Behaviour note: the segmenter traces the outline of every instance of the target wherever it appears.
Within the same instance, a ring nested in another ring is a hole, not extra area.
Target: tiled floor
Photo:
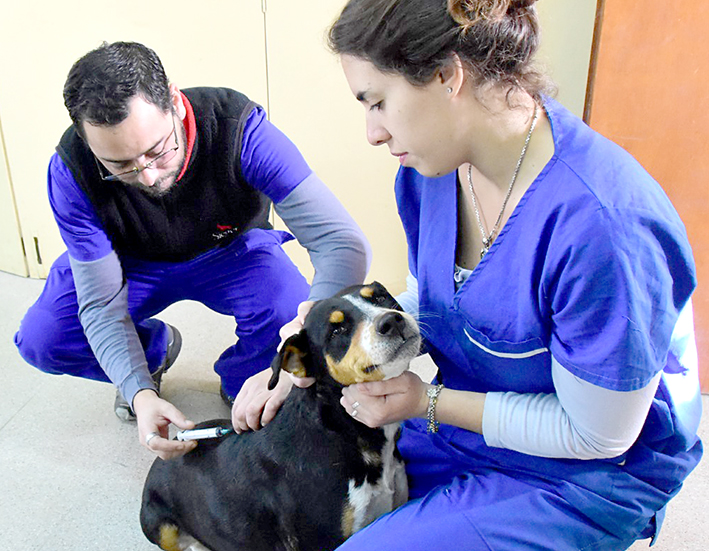
[[[0,507],[0,551],[148,551],[157,549],[144,539],[138,521],[142,484],[153,458],[138,442],[136,426],[119,422],[112,412],[114,390],[109,385],[41,374],[25,364],[16,352],[12,337],[24,313],[42,290],[43,282],[21,278],[0,272]],[[194,421],[229,415],[218,396],[219,382],[211,368],[216,356],[233,341],[233,321],[194,303],[174,304],[160,318],[179,327],[184,339],[183,350],[178,360],[164,380],[162,393]],[[654,551],[704,551],[709,549],[709,464],[705,460],[689,478],[684,489],[669,507],[665,526]],[[701,430],[705,443],[709,435],[709,422],[705,415]],[[646,541],[634,544],[632,551],[647,548]],[[709,406],[709,397],[704,396],[704,407]]]

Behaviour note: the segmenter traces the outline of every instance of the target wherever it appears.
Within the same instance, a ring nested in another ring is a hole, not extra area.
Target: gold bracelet
[[[435,412],[439,394],[444,387],[443,383],[438,385],[431,387],[426,391],[429,401],[427,411],[427,431],[429,434],[438,432],[440,424],[435,419]]]

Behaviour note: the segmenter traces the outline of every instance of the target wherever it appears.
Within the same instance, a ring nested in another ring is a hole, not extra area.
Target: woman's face
[[[434,177],[449,173],[459,166],[454,148],[451,102],[451,95],[447,90],[448,85],[438,75],[432,82],[422,86],[413,86],[403,76],[381,72],[371,62],[349,55],[342,55],[341,62],[345,75],[353,94],[364,107],[366,112],[367,139],[373,145],[388,145],[391,154],[397,157],[401,165],[414,168],[424,176]]]

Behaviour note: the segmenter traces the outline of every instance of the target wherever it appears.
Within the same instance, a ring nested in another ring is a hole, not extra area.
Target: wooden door
[[[585,118],[592,127],[622,146],[637,158],[664,188],[679,212],[686,226],[695,257],[699,283],[693,299],[702,391],[709,392],[709,213],[709,107],[709,40],[705,31],[709,26],[709,2],[690,0],[675,0],[671,2],[640,2],[633,0],[599,0]]]

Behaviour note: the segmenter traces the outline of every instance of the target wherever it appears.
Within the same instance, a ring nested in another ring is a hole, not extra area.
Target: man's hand
[[[268,383],[272,375],[272,369],[269,368],[253,376],[246,381],[237,395],[232,408],[232,423],[237,434],[251,430],[258,430],[273,420],[294,384],[300,387],[310,386],[315,380],[311,378],[305,378],[299,379],[292,376],[287,377],[282,373],[276,386],[272,391],[268,390]],[[299,304],[296,317],[282,327],[279,331],[281,341],[278,350],[288,338],[301,330],[308,313],[314,305],[314,301],[305,301]]]
[[[192,421],[187,420],[183,414],[173,405],[169,402],[160,398],[155,391],[148,389],[143,389],[136,394],[133,401],[133,408],[136,414],[140,443],[163,459],[169,459],[183,455],[197,447],[197,442],[193,441],[182,442],[175,440],[169,440],[168,428],[171,423],[183,430],[193,429],[195,425]],[[160,436],[153,436],[148,443],[145,439],[152,433],[156,433]]]
[[[303,326],[307,315],[315,303],[314,301],[305,301],[300,303],[297,309],[297,314],[295,318],[283,326],[279,331],[281,342],[278,348],[279,350],[283,343],[291,336],[299,332]]]
[[[273,419],[285,400],[293,385],[289,377],[281,375],[278,383],[273,390],[268,390],[268,384],[273,372],[269,368],[249,378],[244,384],[235,399],[232,409],[232,423],[236,432],[240,433],[252,430],[258,430],[267,424]]]
[[[280,329],[279,334],[281,341],[278,348],[280,350],[284,342],[291,336],[299,332],[303,327],[307,315],[315,304],[315,301],[305,301],[300,303],[297,309],[297,316],[292,320],[286,324]],[[307,377],[299,378],[287,372],[286,373],[294,385],[301,388],[306,388],[310,386],[315,382],[315,378]]]

